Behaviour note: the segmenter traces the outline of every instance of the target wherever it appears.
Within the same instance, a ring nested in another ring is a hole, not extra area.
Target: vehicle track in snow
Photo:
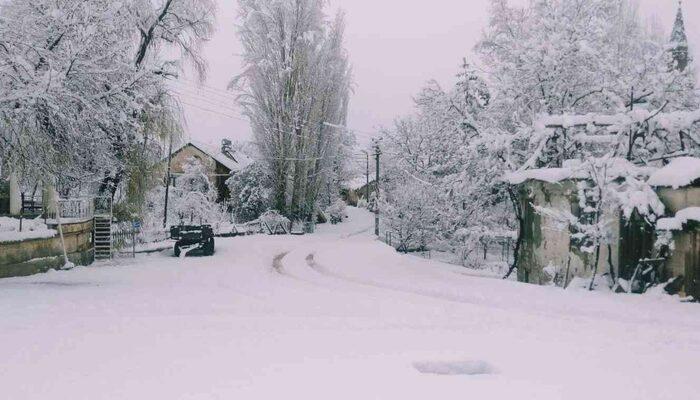
[[[371,288],[386,290],[407,295],[416,295],[442,301],[446,301],[454,303],[478,305],[478,302],[472,301],[456,295],[452,295],[428,290],[421,290],[409,289],[351,277],[345,276],[331,271],[317,262],[314,253],[309,253],[306,258],[306,262],[309,267],[320,275],[342,281]]]
[[[285,271],[284,266],[282,262],[285,257],[289,254],[289,251],[278,254],[274,257],[272,263],[272,267],[273,271],[280,275],[282,275],[292,277],[292,276]]]

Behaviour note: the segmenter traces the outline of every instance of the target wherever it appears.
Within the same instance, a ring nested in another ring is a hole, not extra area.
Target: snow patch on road
[[[413,365],[415,369],[424,374],[443,375],[490,375],[496,373],[496,369],[485,361],[479,360],[470,360],[466,361],[444,362],[415,362]]]

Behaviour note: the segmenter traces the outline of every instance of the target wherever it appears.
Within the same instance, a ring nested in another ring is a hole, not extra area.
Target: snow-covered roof
[[[684,225],[691,221],[700,222],[700,207],[690,207],[677,212],[675,217],[670,218],[666,218],[660,219],[657,223],[657,229],[661,230],[672,231],[676,231],[683,230]]]
[[[564,161],[564,166],[561,168],[548,168],[523,170],[510,173],[505,176],[504,180],[509,183],[516,185],[529,181],[539,181],[549,183],[559,183],[566,180],[573,179],[586,179],[586,171],[580,167],[580,162],[577,160]],[[636,166],[627,160],[620,158],[611,159],[610,167],[608,174],[618,176],[624,176],[631,174],[637,177],[647,177],[653,172],[652,168]]]
[[[227,168],[232,171],[238,171],[248,166],[253,162],[250,158],[239,152],[233,155],[234,159],[225,154],[219,149],[214,146],[198,141],[190,141],[181,147],[178,151],[190,145],[198,149],[212,158]]]
[[[682,157],[673,160],[670,164],[662,168],[650,176],[648,183],[653,186],[662,187],[671,187],[675,189],[691,185],[696,181],[700,179],[700,158],[688,157]]]
[[[193,141],[189,143],[213,158],[218,162],[223,165],[227,168],[231,170],[236,170],[240,168],[237,161],[224,154],[221,150],[213,146],[197,141]]]

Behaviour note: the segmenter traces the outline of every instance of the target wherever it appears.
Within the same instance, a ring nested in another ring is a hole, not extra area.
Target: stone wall
[[[684,281],[682,293],[700,298],[700,223],[691,223],[682,231],[673,232],[674,249],[665,265],[665,278],[682,277]],[[667,215],[674,215],[679,211],[691,207],[700,207],[700,187],[688,187],[679,189],[663,188],[657,189],[660,198],[667,208]]]
[[[519,258],[518,281],[542,285],[553,282],[560,286],[566,286],[574,277],[585,278],[592,277],[595,265],[595,255],[585,254],[571,247],[571,233],[568,227],[559,225],[556,221],[537,212],[532,205],[552,209],[573,212],[578,201],[575,183],[570,181],[555,184],[536,181],[529,181],[519,187],[525,225],[524,238]],[[619,256],[619,245],[613,245],[609,248],[603,245],[598,261],[598,274],[609,273],[612,266],[613,273],[617,273]],[[619,224],[611,224],[613,237],[620,237]],[[604,217],[615,222],[620,218],[618,212],[612,212]]]
[[[62,267],[64,263],[62,246],[58,233],[54,238],[38,239],[0,243],[0,278],[24,276],[45,272],[51,269]],[[93,229],[93,220],[83,222],[64,224],[63,229],[66,248],[70,260],[77,265],[91,265],[94,261],[94,256],[92,235]],[[58,230],[56,225],[49,228]]]
[[[666,263],[666,268],[667,278],[683,278],[682,294],[695,297],[696,299],[700,299],[700,223],[692,223],[683,231],[673,232],[673,238],[675,247]]]
[[[551,219],[536,212],[534,205],[551,209],[572,211],[577,201],[575,183],[568,181],[553,184],[537,181],[528,181],[520,185],[520,198],[525,222],[524,231],[524,239],[519,259],[518,279],[523,282],[538,284],[549,284],[553,278],[558,278],[557,285],[567,284],[573,277],[591,278],[596,258],[589,254],[584,254],[570,247],[571,235],[567,227],[560,227]],[[604,217],[611,221],[620,221],[610,225],[613,239],[609,250],[605,245],[601,250],[598,273],[603,274],[613,272],[615,276],[630,279],[640,259],[651,258],[656,237],[655,232],[642,219],[629,221],[621,217],[619,211],[614,211]],[[700,298],[700,226],[696,224],[681,232],[674,232],[675,249],[666,264],[663,278],[683,277],[686,282],[684,292]],[[681,189],[659,188],[658,195],[667,208],[667,215],[673,215],[683,209],[690,207],[700,207],[700,187],[690,187]],[[551,276],[548,266],[559,271],[559,277]]]
[[[657,193],[661,201],[663,202],[667,209],[667,214],[674,215],[679,211],[691,207],[700,207],[700,187],[688,187],[679,189],[665,188],[658,188]]]

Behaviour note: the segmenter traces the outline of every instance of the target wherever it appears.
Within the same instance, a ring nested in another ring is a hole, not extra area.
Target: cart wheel
[[[214,255],[215,247],[215,242],[213,238],[211,238],[207,243],[205,246],[205,253],[209,256],[210,256]]]
[[[174,253],[175,257],[180,257],[181,253],[181,250],[179,246],[177,245],[175,245],[174,249]]]

